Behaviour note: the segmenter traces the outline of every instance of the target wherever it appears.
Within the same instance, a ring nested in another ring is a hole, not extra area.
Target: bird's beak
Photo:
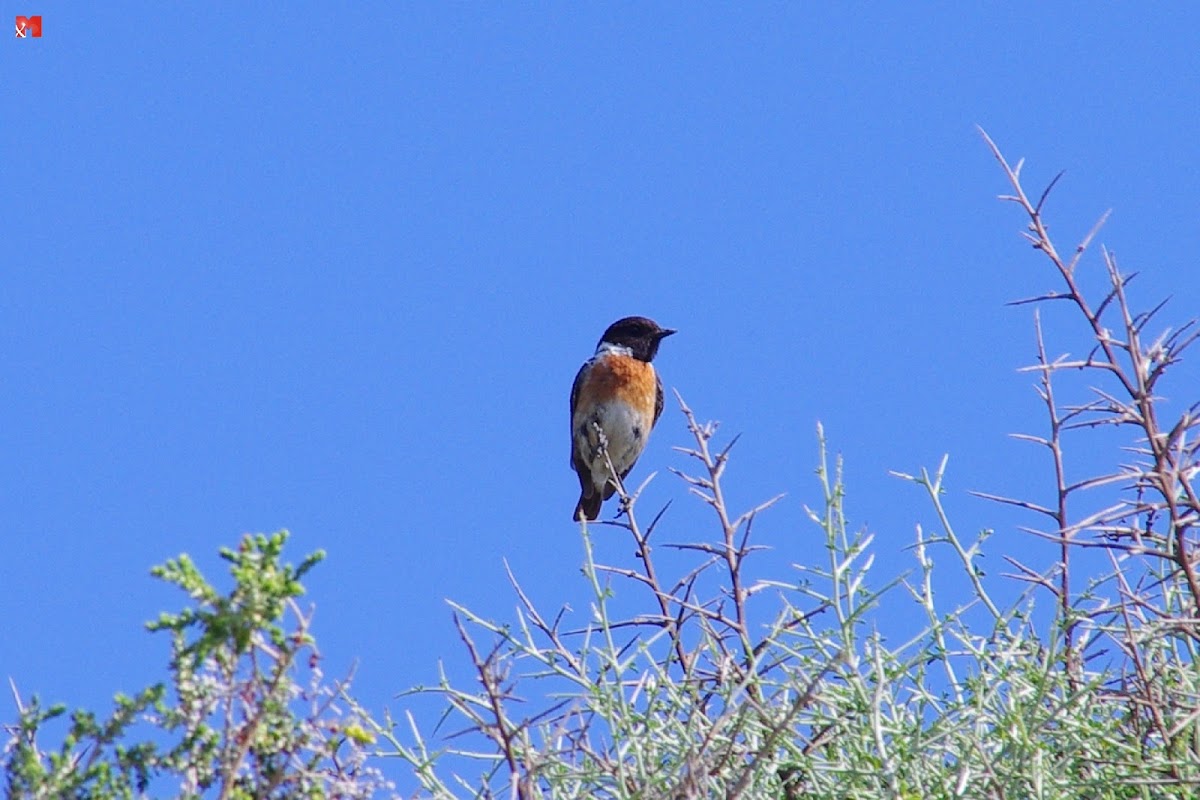
[[[661,329],[657,335],[659,339],[665,338],[678,332],[674,329]]]

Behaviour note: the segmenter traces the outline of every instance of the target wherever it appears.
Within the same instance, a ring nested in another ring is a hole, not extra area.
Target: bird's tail
[[[590,495],[581,494],[574,513],[573,519],[579,521],[585,518],[590,521],[595,520],[599,517],[602,503],[602,498],[601,494],[597,492]]]

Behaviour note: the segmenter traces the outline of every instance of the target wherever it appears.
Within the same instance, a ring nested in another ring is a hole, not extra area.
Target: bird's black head
[[[638,316],[632,316],[618,320],[609,326],[601,338],[600,344],[609,344],[629,348],[633,357],[650,363],[656,355],[662,339],[677,332],[675,330],[662,328],[651,319]]]

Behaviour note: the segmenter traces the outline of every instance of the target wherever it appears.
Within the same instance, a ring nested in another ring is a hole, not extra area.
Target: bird
[[[623,482],[645,448],[649,434],[661,415],[663,404],[663,383],[651,363],[657,354],[661,341],[678,331],[661,327],[650,318],[631,316],[617,320],[604,331],[592,357],[582,365],[573,382],[570,400],[571,432],[571,465],[579,479],[581,493],[573,517],[576,521],[597,519],[603,502],[611,497],[616,488],[605,459],[606,450],[614,471]]]

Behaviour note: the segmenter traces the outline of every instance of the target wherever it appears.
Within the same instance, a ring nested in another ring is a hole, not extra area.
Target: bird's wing
[[[662,412],[664,404],[664,393],[661,378],[655,371],[656,383],[656,390],[655,407],[652,427],[656,424]]]
[[[570,396],[570,418],[569,425],[571,432],[571,463],[572,469],[583,474],[580,470],[581,465],[577,457],[574,442],[574,415],[579,392],[582,384],[585,371],[591,362],[590,360],[582,365],[574,379]]]

